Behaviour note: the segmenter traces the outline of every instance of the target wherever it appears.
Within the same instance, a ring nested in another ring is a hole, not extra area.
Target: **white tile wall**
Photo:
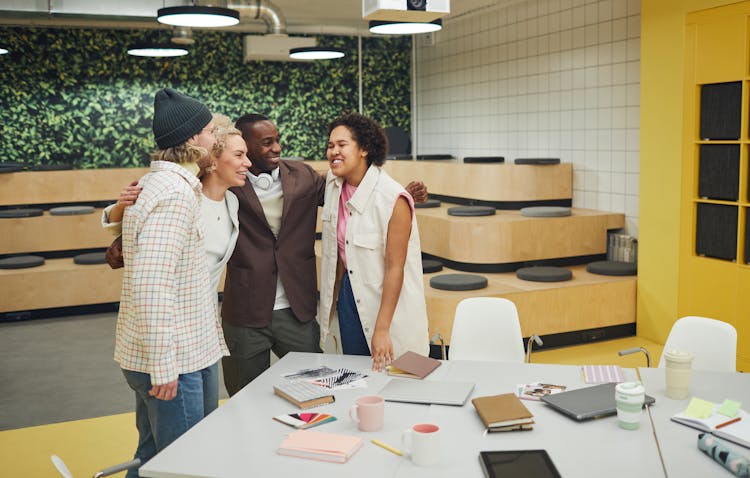
[[[626,213],[626,233],[637,236],[639,179],[640,23],[640,0],[528,0],[502,7],[489,0],[487,6],[445,22],[443,30],[434,34],[432,47],[417,41],[417,104],[415,110],[418,154],[452,153],[457,156],[503,155],[509,162],[518,157],[557,157],[573,164],[573,206]]]

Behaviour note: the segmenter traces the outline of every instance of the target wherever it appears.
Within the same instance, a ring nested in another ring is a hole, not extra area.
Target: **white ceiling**
[[[159,8],[190,3],[180,0],[0,0],[0,25],[73,26],[112,28],[165,28],[154,19]],[[270,0],[286,18],[288,33],[348,34],[367,33],[367,22],[362,19],[362,0]],[[485,7],[518,3],[526,0],[452,0],[451,12],[445,21]],[[240,25],[228,29],[238,31],[265,32],[265,23],[243,15]],[[228,4],[254,4],[254,0],[229,0]]]

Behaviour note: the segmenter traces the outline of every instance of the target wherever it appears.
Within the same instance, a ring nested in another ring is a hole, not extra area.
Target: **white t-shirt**
[[[202,216],[205,233],[205,246],[210,268],[212,268],[221,261],[226,253],[230,241],[233,228],[227,203],[225,198],[215,201],[209,198],[204,195],[201,202]],[[211,278],[214,290],[218,289],[218,285],[221,275],[220,271],[216,276]]]

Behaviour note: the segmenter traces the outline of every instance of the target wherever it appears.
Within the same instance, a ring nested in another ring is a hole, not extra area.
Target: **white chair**
[[[663,352],[670,350],[678,350],[690,352],[694,355],[692,368],[698,370],[706,370],[736,372],[736,357],[737,335],[736,329],[730,324],[714,319],[695,316],[685,316],[674,323],[666,341]],[[664,353],[662,353],[658,367],[665,367]]]
[[[511,362],[524,363],[524,357],[523,340],[517,310],[513,302],[503,298],[485,297],[463,299],[457,306],[453,324],[449,348],[449,360],[474,360]]]

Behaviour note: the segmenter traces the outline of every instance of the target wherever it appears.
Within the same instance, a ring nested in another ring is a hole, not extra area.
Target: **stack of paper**
[[[489,432],[511,431],[518,430],[531,430],[534,422],[533,417],[531,413],[515,394],[510,393],[498,395],[473,398],[472,402],[478,414]]]
[[[330,391],[323,387],[319,386],[300,380],[286,380],[274,387],[274,393],[284,398],[298,407],[298,408],[303,409],[334,402],[335,398]]]
[[[621,367],[614,365],[587,365],[583,367],[585,383],[589,384],[594,383],[619,383],[624,382],[624,376]]]
[[[358,450],[362,447],[363,441],[361,437],[316,432],[308,430],[300,430],[291,433],[280,445],[277,451],[278,454],[331,462],[344,463]]]

